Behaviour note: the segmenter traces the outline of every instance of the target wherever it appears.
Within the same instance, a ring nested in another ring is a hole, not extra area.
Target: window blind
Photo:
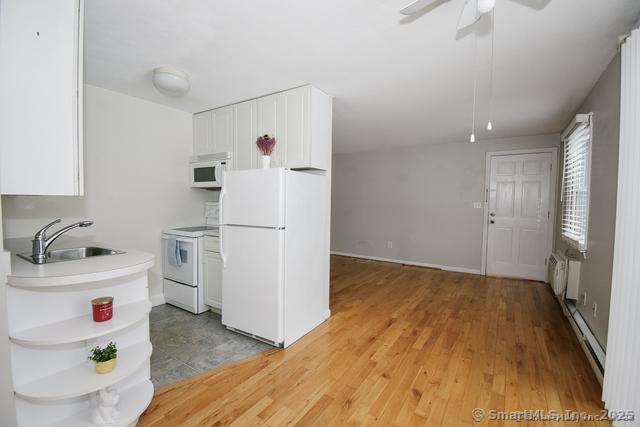
[[[589,206],[589,178],[591,134],[591,120],[589,119],[585,122],[577,123],[574,129],[565,137],[564,144],[563,184],[562,193],[562,223],[561,227],[562,236],[571,244],[581,251],[586,251],[587,243],[588,212]]]

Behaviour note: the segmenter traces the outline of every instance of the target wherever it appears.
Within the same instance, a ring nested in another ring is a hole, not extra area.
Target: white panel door
[[[221,239],[223,256],[226,261],[223,265],[222,309],[222,323],[226,326],[278,343],[282,342],[283,330],[282,324],[283,318],[282,304],[283,298],[283,254],[284,230],[248,227],[223,226]]]
[[[211,112],[204,112],[202,113],[194,114],[193,119],[193,151],[194,155],[213,153],[213,145],[212,140],[213,136],[212,119]]]
[[[547,153],[533,154],[494,156],[490,163],[490,181],[487,260],[487,274],[491,275],[545,281],[546,277],[547,240],[549,223],[550,209],[551,154]]]
[[[284,189],[285,177],[285,170],[281,168],[268,168],[226,172],[225,183],[219,199],[221,217],[220,224],[243,225],[258,227],[284,227],[285,223],[284,213],[285,199]]]
[[[222,309],[222,261],[219,253],[214,252],[204,251],[203,259],[204,273],[204,288],[205,304],[218,309]]]
[[[233,150],[234,140],[234,113],[233,106],[228,106],[211,111],[212,127],[213,131],[212,152],[216,153],[225,152],[230,152]]]
[[[259,151],[256,145],[257,133],[256,135],[257,104],[255,99],[249,101],[234,105],[234,132],[235,146],[233,162],[233,169],[240,170],[258,168],[258,159]]]
[[[304,167],[309,167],[310,147],[310,141],[311,137],[310,126],[311,86],[306,86],[299,88],[289,90],[282,93],[282,100],[283,114],[281,138],[287,150],[282,153],[282,165],[289,168]]]
[[[257,135],[259,136],[267,134],[272,137],[276,137],[276,145],[271,157],[271,167],[279,167],[283,165],[283,154],[286,150],[286,141],[281,136],[282,110],[282,97],[280,93],[268,96],[257,99]],[[258,157],[262,154],[258,153]]]

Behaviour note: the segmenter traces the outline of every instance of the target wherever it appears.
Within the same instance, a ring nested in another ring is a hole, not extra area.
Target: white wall
[[[151,296],[162,292],[162,276],[160,235],[162,230],[171,226],[203,223],[204,201],[217,199],[217,192],[189,188],[188,178],[188,158],[192,150],[192,118],[191,114],[93,86],[85,86],[84,119],[85,138],[84,145],[85,197],[3,196],[3,208],[5,237],[17,237],[32,236],[36,229],[55,218],[63,218],[63,224],[82,219],[90,219],[96,222],[91,228],[73,230],[70,235],[89,236],[116,249],[134,248],[156,254],[156,263],[149,275]]]
[[[590,200],[587,251],[586,260],[576,251],[569,249],[569,253],[581,260],[579,292],[587,294],[586,306],[581,299],[578,305],[578,310],[600,344],[606,349],[610,302],[611,298],[613,259],[615,233],[620,117],[620,101],[621,67],[620,54],[610,64],[576,113],[586,113],[593,112],[593,126]],[[570,247],[561,239],[559,208],[557,217],[556,248],[562,253]],[[597,310],[594,317],[593,305],[597,303]]]
[[[482,255],[483,209],[474,209],[473,202],[485,202],[485,164],[487,151],[495,151],[555,147],[559,145],[559,134],[479,141],[475,144],[464,143],[429,145],[406,148],[333,155],[332,230],[332,251],[408,261],[467,271],[477,272],[481,269]],[[386,247],[388,240],[392,242],[393,248]]]

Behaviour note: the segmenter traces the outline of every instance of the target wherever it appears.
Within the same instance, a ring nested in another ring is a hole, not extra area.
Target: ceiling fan
[[[458,30],[461,30],[477,22],[483,15],[491,12],[495,6],[496,0],[465,0],[458,22]],[[400,10],[400,12],[405,15],[412,15],[435,3],[439,3],[443,0],[417,0]],[[449,0],[444,0],[444,2],[451,1]]]

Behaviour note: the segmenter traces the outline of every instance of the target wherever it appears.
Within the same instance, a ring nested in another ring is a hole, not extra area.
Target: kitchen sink
[[[80,247],[76,248],[59,249],[48,251],[46,254],[46,259],[45,263],[50,263],[77,260],[100,256],[122,254],[126,252],[116,250],[98,247]],[[31,253],[21,253],[17,256],[34,264]]]

